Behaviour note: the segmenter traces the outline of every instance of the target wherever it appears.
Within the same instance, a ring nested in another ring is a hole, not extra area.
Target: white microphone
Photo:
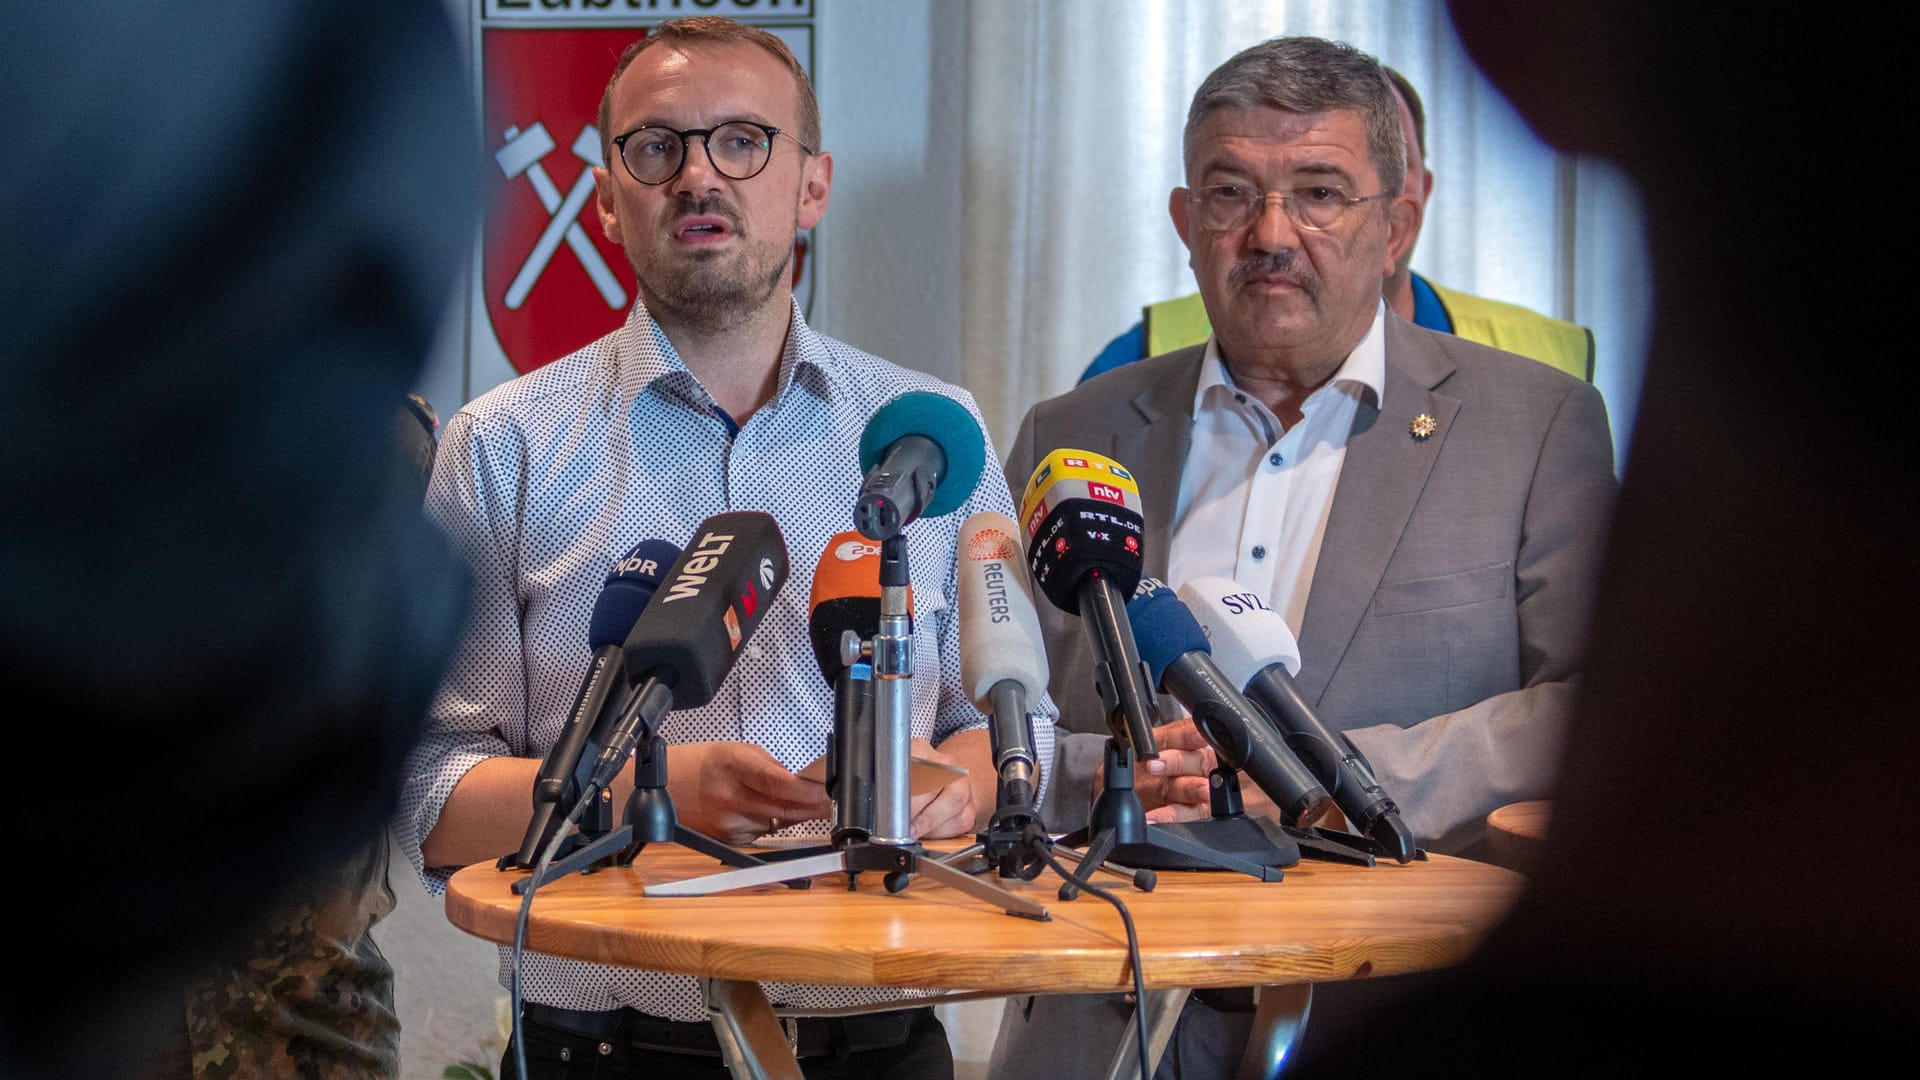
[[[1205,577],[1187,581],[1177,591],[1205,632],[1214,661],[1226,678],[1275,722],[1286,743],[1329,792],[1350,823],[1404,865],[1418,853],[1412,835],[1401,820],[1397,805],[1379,784],[1365,758],[1345,735],[1332,731],[1305,700],[1293,680],[1302,663],[1296,639],[1282,618],[1267,606],[1262,597],[1228,578]]]
[[[969,517],[960,530],[958,548],[959,610],[963,685],[977,708],[992,719],[990,734],[1000,789],[1000,810],[1018,807],[1031,814],[1036,793],[1036,761],[1029,709],[1047,689],[1049,677],[1044,641],[1027,580],[1019,528],[1008,515],[982,511]]]

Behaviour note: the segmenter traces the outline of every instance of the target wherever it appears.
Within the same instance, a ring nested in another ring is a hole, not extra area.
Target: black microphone
[[[940,516],[958,509],[973,491],[985,464],[985,438],[972,414],[960,403],[939,393],[913,392],[899,396],[873,414],[860,439],[860,463],[865,475],[853,516],[857,530],[874,541],[888,540],[919,516]]]
[[[661,577],[679,555],[678,547],[655,538],[635,546],[617,562],[599,594],[592,613],[589,632],[592,662],[565,727],[545,756],[532,788],[533,812],[519,851],[503,860],[501,866],[531,867],[557,827],[569,780],[574,779],[586,748],[595,741],[591,738],[620,713],[627,688],[624,673],[624,641],[657,590]]]
[[[761,511],[737,511],[707,518],[663,579],[652,603],[642,612],[623,645],[626,680],[636,689],[612,728],[593,767],[585,797],[606,787],[642,738],[649,737],[666,711],[701,707],[711,701],[734,664],[740,648],[763,619],[789,574],[788,553],[774,518]]]
[[[1142,655],[1157,685],[1181,702],[1221,759],[1247,774],[1278,805],[1283,824],[1307,826],[1323,816],[1332,804],[1326,789],[1287,746],[1277,728],[1232,685],[1211,658],[1207,638],[1189,610],[1170,589],[1149,578],[1127,608]]]
[[[1048,687],[1049,673],[1043,638],[1021,559],[1018,526],[1003,513],[981,512],[968,517],[960,532],[958,578],[962,681],[977,709],[991,718],[990,741],[999,780],[996,816],[1021,815],[1036,821],[1038,771],[1030,709]]]
[[[1290,747],[1326,787],[1354,829],[1371,838],[1402,865],[1413,860],[1418,852],[1414,838],[1402,820],[1396,803],[1382,788],[1365,758],[1346,735],[1330,729],[1301,694],[1292,676],[1301,664],[1297,644],[1285,621],[1258,596],[1228,578],[1208,577],[1184,583],[1178,591],[1209,639],[1213,657],[1230,684],[1237,685],[1276,724]]]
[[[1113,460],[1082,450],[1065,449],[1051,452],[1036,468],[1027,485],[1020,512],[1028,539],[1028,565],[1032,582],[1057,608],[1082,617],[1092,655],[1094,679],[1115,741],[1143,759],[1157,753],[1152,733],[1152,683],[1142,665],[1124,607],[1143,570],[1144,519],[1138,489],[1130,474]]]

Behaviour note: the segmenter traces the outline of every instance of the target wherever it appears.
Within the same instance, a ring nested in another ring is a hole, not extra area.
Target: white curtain
[[[1182,182],[1180,145],[1187,104],[1204,75],[1243,47],[1277,34],[1309,34],[1351,42],[1407,75],[1426,104],[1428,164],[1437,177],[1412,265],[1437,282],[1582,323],[1596,332],[1597,376],[1623,447],[1638,389],[1649,307],[1639,213],[1630,186],[1602,164],[1559,156],[1533,136],[1460,48],[1441,2],[1423,0],[974,0],[966,7],[962,382],[976,393],[999,446],[1006,447],[1027,405],[1070,388],[1082,369],[1111,338],[1139,319],[1141,305],[1197,289],[1167,214],[1168,191]]]

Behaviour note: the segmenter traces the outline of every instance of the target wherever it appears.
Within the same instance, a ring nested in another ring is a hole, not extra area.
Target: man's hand
[[[831,817],[832,804],[824,785],[795,775],[758,745],[731,742],[672,744],[667,747],[669,787],[679,820],[688,827],[730,844],[745,844],[776,830],[803,822]]]
[[[970,776],[957,779],[935,792],[912,797],[910,801],[910,833],[919,838],[934,839],[966,835],[976,829],[976,801],[973,781]],[[935,749],[927,740],[913,739],[910,744],[910,754],[924,759],[968,768],[970,763],[957,756]]]

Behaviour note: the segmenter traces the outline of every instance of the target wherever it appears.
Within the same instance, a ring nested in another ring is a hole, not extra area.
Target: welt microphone
[[[874,542],[889,539],[919,516],[937,517],[957,510],[974,490],[985,463],[985,439],[977,421],[962,404],[946,396],[929,392],[911,392],[897,397],[875,413],[863,431],[860,442],[860,464],[865,473],[855,510],[856,529]]]
[[[1156,754],[1150,715],[1151,685],[1141,663],[1124,608],[1143,571],[1144,518],[1137,485],[1126,470],[1110,459],[1082,450],[1056,450],[1040,462],[1029,480],[1021,504],[1031,581],[1057,608],[1082,617],[1092,654],[1094,676],[1112,735],[1141,758]]]
[[[835,724],[829,764],[829,788],[836,802],[835,837],[840,838],[851,832],[870,833],[872,826],[872,787],[874,779],[874,742],[873,687],[870,670],[848,666],[840,645],[849,631],[864,641],[878,632],[881,609],[880,544],[852,530],[831,537],[816,566],[809,603],[809,637],[823,677],[835,693]]]
[[[788,552],[774,519],[761,511],[738,511],[709,516],[663,578],[654,599],[636,620],[623,645],[623,667],[634,692],[606,738],[583,797],[607,786],[642,737],[649,737],[666,711],[701,707],[711,701],[738,657],[738,651],[765,616],[789,573]]]
[[[1012,813],[1034,818],[1037,795],[1037,764],[1030,715],[1031,705],[1045,692],[1049,677],[1044,641],[1026,580],[1017,525],[1003,513],[979,512],[966,519],[959,534],[958,598],[961,646],[962,681],[977,709],[991,718],[990,737],[999,783],[996,814]]]
[[[502,861],[502,866],[530,867],[557,827],[569,779],[573,778],[592,736],[620,713],[627,686],[624,676],[624,641],[657,590],[661,577],[679,555],[678,547],[655,538],[635,546],[617,562],[597,598],[590,621],[589,644],[593,651],[590,667],[564,729],[543,760],[533,787],[533,812],[523,842],[515,854]]]
[[[1224,761],[1247,774],[1278,805],[1283,824],[1307,826],[1321,818],[1332,804],[1325,788],[1286,745],[1276,727],[1233,686],[1210,657],[1207,637],[1189,610],[1170,589],[1150,579],[1127,607],[1142,656],[1158,685],[1182,703],[1193,717],[1196,726]]]
[[[1230,579],[1210,576],[1185,583],[1178,591],[1209,639],[1212,655],[1228,682],[1239,687],[1276,724],[1290,747],[1326,787],[1354,829],[1371,838],[1400,863],[1411,862],[1417,851],[1413,836],[1402,821],[1395,801],[1382,789],[1365,758],[1344,734],[1331,730],[1304,699],[1292,677],[1301,665],[1297,643],[1283,620],[1257,596]]]

